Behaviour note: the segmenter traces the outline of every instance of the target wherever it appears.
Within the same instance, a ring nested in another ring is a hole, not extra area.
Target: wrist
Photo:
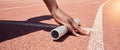
[[[53,8],[51,12],[54,13],[58,11],[60,9],[58,8],[54,8],[54,10]]]

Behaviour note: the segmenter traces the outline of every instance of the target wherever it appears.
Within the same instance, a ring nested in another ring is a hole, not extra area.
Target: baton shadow
[[[52,19],[52,16],[50,15],[42,15],[44,16],[39,16],[32,18],[31,18],[26,21],[19,21],[5,20],[0,20],[0,42],[4,42],[4,41],[8,40],[21,36],[26,35],[33,32],[37,31],[44,30],[48,32],[49,32],[53,29],[57,27],[58,27],[58,25],[45,23],[39,22],[44,20],[48,20]],[[61,42],[65,40],[69,35],[67,35],[69,34],[65,35],[58,40],[54,42]]]

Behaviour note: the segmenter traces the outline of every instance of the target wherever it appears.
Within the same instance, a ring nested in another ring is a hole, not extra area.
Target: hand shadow
[[[4,20],[0,20],[0,42],[1,42],[15,38],[21,36],[26,35],[33,32],[41,30],[45,30],[45,31],[49,32],[53,29],[57,27],[58,27],[58,25],[43,23],[39,21],[48,20],[52,19],[52,16],[48,15],[42,15],[44,16],[39,16],[32,18],[31,18],[26,21],[16,21]],[[64,35],[66,36],[61,39],[56,41],[59,42],[63,42],[61,41],[65,40],[65,38],[69,35]]]

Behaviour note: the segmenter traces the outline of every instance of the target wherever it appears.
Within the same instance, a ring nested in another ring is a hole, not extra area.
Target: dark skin
[[[56,0],[43,0],[45,3],[50,12],[54,19],[59,25],[63,25],[67,27],[69,31],[71,31],[73,35],[78,36],[80,35],[75,32],[79,32],[80,34],[89,35],[90,31],[88,30],[81,29],[83,28],[77,24],[73,21],[73,18],[61,10],[58,6],[56,2]]]

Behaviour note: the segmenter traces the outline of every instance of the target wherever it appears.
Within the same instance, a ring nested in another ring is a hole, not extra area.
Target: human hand
[[[68,15],[61,10],[59,9],[56,10],[51,13],[55,20],[59,25],[65,25],[68,29],[68,30],[72,32],[73,35],[78,36],[80,35],[75,32],[78,32],[85,35],[89,35],[90,31],[82,29],[81,26],[80,26],[74,22],[73,18]]]

